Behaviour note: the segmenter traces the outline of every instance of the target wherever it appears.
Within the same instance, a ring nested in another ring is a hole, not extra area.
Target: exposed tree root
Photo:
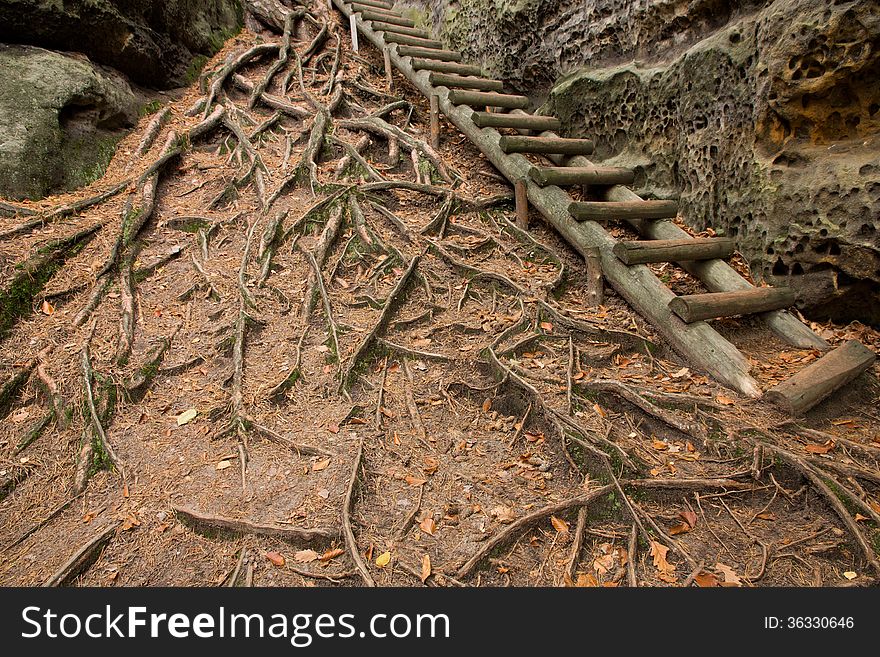
[[[277,538],[291,543],[302,544],[326,544],[340,536],[339,528],[313,528],[309,529],[278,525],[258,523],[243,519],[237,519],[214,515],[205,514],[184,506],[173,506],[173,512],[180,519],[198,530],[227,532],[238,535],[253,535]]]
[[[43,587],[58,587],[67,585],[84,572],[98,559],[106,546],[116,533],[119,523],[112,523],[88,542],[77,550],[78,551],[43,583]]]
[[[372,587],[376,586],[367,566],[362,557],[352,528],[351,516],[354,503],[354,492],[359,478],[358,473],[361,468],[363,456],[364,437],[360,438],[351,473],[342,511],[342,530],[349,553],[356,566],[357,570],[367,587]]]

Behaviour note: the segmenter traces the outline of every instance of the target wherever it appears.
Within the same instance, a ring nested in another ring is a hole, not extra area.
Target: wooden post
[[[508,94],[457,89],[453,89],[449,94],[450,101],[458,105],[467,105],[473,107],[482,107],[487,106],[503,108],[514,108],[521,109],[528,106],[529,100],[527,96]]]
[[[856,340],[851,340],[829,352],[787,380],[777,385],[765,394],[765,399],[791,415],[796,416],[802,415],[838,389],[851,381],[871,366],[877,358],[874,352]]]
[[[630,241],[618,242],[613,249],[614,255],[627,265],[700,260],[704,260],[729,257],[733,254],[735,246],[731,238],[686,238],[678,240],[664,240]]]
[[[526,182],[522,180],[517,180],[514,185],[515,191],[516,221],[516,226],[523,230],[528,230],[529,224],[529,211]]]
[[[351,34],[352,48],[354,52],[358,52],[358,46],[359,48],[358,40],[357,21],[356,14],[350,14],[350,28]]]
[[[440,148],[440,135],[439,112],[439,97],[435,94],[431,94],[430,99],[430,136],[432,148],[436,150]]]
[[[503,91],[503,82],[498,80],[474,77],[467,77],[463,76],[432,72],[429,76],[430,83],[434,86],[445,86],[451,89],[456,88],[473,89],[499,92]]]
[[[676,216],[678,210],[677,202],[660,200],[642,200],[626,202],[578,201],[573,201],[569,207],[569,211],[574,218],[583,221],[600,221],[625,220],[633,218],[650,219],[671,218]]]
[[[795,303],[795,293],[791,288],[779,287],[764,287],[728,292],[698,294],[674,297],[667,306],[685,322],[690,323],[702,320],[757,313],[789,307]]]
[[[621,184],[632,184],[634,180],[634,173],[632,169],[617,167],[533,167],[530,171],[530,178],[541,186],[554,185],[560,186],[569,185],[595,185],[599,186]],[[511,116],[515,119],[520,118],[516,115]]]
[[[590,247],[584,250],[584,255],[587,272],[587,297],[588,307],[596,307],[604,304],[604,285],[600,253],[598,247]]]
[[[554,138],[506,135],[501,137],[499,143],[501,150],[505,153],[531,153],[548,154],[552,153],[570,155],[584,155],[593,153],[593,142],[585,139]]]
[[[526,116],[511,114],[503,114],[475,112],[472,116],[473,122],[479,127],[495,127],[542,131],[550,129],[559,129],[561,125],[560,121],[554,117],[535,115]]]
[[[386,46],[383,50],[386,84],[386,90],[390,93],[393,89],[393,71],[390,54],[390,48]]]

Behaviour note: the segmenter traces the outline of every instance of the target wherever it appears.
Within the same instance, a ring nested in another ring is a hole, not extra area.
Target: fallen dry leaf
[[[422,559],[422,563],[420,579],[423,584],[431,574],[431,565],[430,556],[427,554],[425,554]]]
[[[735,400],[720,394],[715,397],[715,401],[723,405],[735,405]]]
[[[656,450],[660,451],[667,450],[670,446],[664,441],[653,438],[652,441],[652,447]]]
[[[725,586],[738,587],[742,585],[742,583],[739,577],[733,569],[721,563],[715,563],[715,571],[723,576],[723,582],[721,582],[721,586]]]
[[[340,548],[336,548],[327,551],[319,557],[319,561],[325,562],[343,554],[344,554],[344,550]]]
[[[294,556],[295,561],[302,563],[306,563],[311,562],[316,560],[319,556],[317,552],[311,549],[307,549],[305,550],[301,550],[295,553]]]
[[[549,333],[552,333],[553,329],[554,328],[552,323],[551,322],[543,321],[545,322],[541,322],[539,326],[545,331]]]
[[[650,553],[653,558],[653,564],[657,569],[660,577],[663,581],[672,582],[677,581],[674,572],[676,568],[675,565],[671,564],[667,561],[667,555],[669,548],[655,541],[651,541],[651,548]]]
[[[704,571],[695,576],[694,580],[699,587],[715,587],[719,586],[719,582],[717,578],[714,574]]]
[[[822,444],[807,444],[805,447],[806,451],[813,454],[826,454],[834,449],[836,444],[833,440],[829,440]]]
[[[375,562],[378,567],[382,568],[386,566],[390,563],[391,559],[391,554],[388,550],[380,555],[376,558]]]
[[[410,475],[406,475],[405,478],[406,483],[413,486],[420,486],[427,482],[427,479],[417,477]]]
[[[182,426],[188,423],[194,419],[198,414],[197,409],[191,408],[178,415],[176,419],[178,426]]]
[[[594,587],[598,586],[598,582],[595,577],[591,574],[580,573],[577,578],[575,585],[577,587]]]
[[[424,532],[430,535],[434,535],[436,528],[436,524],[433,518],[429,516],[422,520],[419,524],[420,529]]]
[[[218,462],[216,466],[216,470],[220,471],[228,468],[232,466],[232,462],[229,460],[223,460],[219,462]]]
[[[551,516],[551,522],[552,526],[556,529],[556,531],[562,534],[567,534],[569,530],[569,524],[565,521],[555,516]]]
[[[775,521],[777,516],[771,512],[763,512],[756,515],[756,518],[769,521]]]
[[[51,315],[55,312],[55,308],[52,304],[45,300],[43,300],[41,306],[41,310],[46,316]]]
[[[380,412],[386,417],[392,420],[395,416],[394,412],[387,408],[383,406],[381,407],[380,408]]]
[[[512,523],[516,518],[516,514],[512,508],[504,506],[496,506],[491,510],[491,514],[497,520],[502,523]]]
[[[266,558],[274,565],[278,567],[283,567],[285,564],[285,560],[283,556],[277,552],[273,551],[265,553]]]
[[[669,529],[669,534],[672,536],[689,532],[692,528],[688,523],[683,522],[673,526]]]
[[[312,465],[312,470],[317,472],[323,470],[328,467],[331,461],[330,457],[316,462]]]
[[[869,519],[869,518],[859,513],[856,513],[855,518],[854,518],[856,522],[861,522],[870,520]]]
[[[856,572],[852,571],[846,571],[842,574],[846,579],[851,580],[855,579],[858,576]]]

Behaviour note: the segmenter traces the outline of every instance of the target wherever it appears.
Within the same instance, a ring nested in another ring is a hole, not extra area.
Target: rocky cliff
[[[757,277],[797,288],[802,309],[811,316],[880,322],[880,4],[876,0],[821,2],[814,0],[738,1],[708,0],[516,0],[429,0],[406,3],[422,10],[444,40],[520,91],[529,93],[563,119],[571,136],[591,136],[597,143],[597,160],[637,167],[643,196],[680,197],[683,219],[698,230],[708,228],[734,237]]]

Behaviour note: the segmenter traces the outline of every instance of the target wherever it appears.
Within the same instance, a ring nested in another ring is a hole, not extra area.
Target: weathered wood
[[[876,354],[857,340],[849,340],[800,371],[790,378],[765,393],[765,399],[792,416],[800,416],[871,367],[876,359]]]
[[[527,187],[525,181],[519,180],[514,183],[515,194],[516,223],[517,227],[523,230],[528,230],[529,224],[529,210],[527,192]]]
[[[385,2],[381,0],[359,0],[356,4],[360,6],[372,7],[381,10],[393,10],[393,3],[389,2]],[[354,6],[354,2],[352,6]]]
[[[383,55],[385,72],[386,90],[389,92],[393,91],[393,69],[390,56],[390,48],[386,46],[383,50]]]
[[[592,247],[587,249],[583,253],[586,265],[587,289],[587,303],[588,307],[596,307],[604,304],[604,285],[600,252],[598,247]]]
[[[389,33],[393,33],[422,38],[430,38],[431,34],[427,31],[422,29],[405,27],[406,26],[397,25],[380,21],[371,21],[373,29]]]
[[[545,137],[515,136],[506,135],[501,137],[499,143],[500,147],[504,153],[529,153],[579,155],[591,154],[593,150],[593,141],[584,139],[550,138]]]
[[[620,242],[614,246],[613,252],[621,261],[628,265],[654,263],[704,260],[730,257],[735,249],[734,239],[728,238],[688,238],[675,240],[653,240]]]
[[[742,289],[750,289],[754,287],[725,261],[716,259],[705,261],[686,261],[679,264],[684,269],[697,278],[712,292],[731,291]],[[827,342],[785,309],[761,313],[761,318],[777,336],[796,347],[826,350],[829,346]],[[671,221],[634,219],[628,222],[643,236],[652,239],[681,239],[691,237],[688,233]],[[610,201],[630,201],[641,200],[637,194],[623,185],[615,185],[605,190],[605,198]],[[568,159],[560,156],[547,156],[558,165],[567,165],[579,167],[592,167],[596,165],[585,157],[579,156]],[[555,133],[547,132],[541,136],[555,137]]]
[[[791,288],[779,287],[767,287],[748,290],[690,295],[676,297],[669,302],[669,308],[685,322],[691,323],[696,321],[740,315],[744,315],[789,307],[795,303],[795,293]]]
[[[498,92],[503,91],[504,86],[503,81],[477,77],[470,77],[433,72],[429,74],[429,80],[432,86],[445,86],[451,89],[457,88],[468,89],[474,89],[484,91],[494,91]]]
[[[398,52],[402,57],[422,58],[439,61],[450,62],[460,62],[463,57],[461,53],[456,51],[415,47],[413,46],[398,46]]]
[[[416,24],[413,20],[404,18],[398,14],[377,11],[366,8],[359,10],[364,21],[374,21],[411,28],[415,28]]]
[[[431,146],[436,150],[440,148],[439,106],[439,97],[435,94],[431,94],[430,99],[430,132]]]
[[[355,14],[353,14],[349,17],[350,19],[350,33],[352,48],[353,52],[358,52],[359,50],[358,33],[357,18]]]
[[[475,65],[452,62],[445,62],[421,58],[413,58],[411,68],[415,70],[423,70],[463,75],[471,75],[478,76],[482,75],[482,69]]]
[[[386,42],[409,46],[413,46],[434,49],[442,49],[443,43],[437,40],[394,33],[387,33],[385,37]]]
[[[119,522],[114,522],[96,535],[92,539],[82,546],[56,571],[41,585],[45,587],[60,587],[68,584],[85,571],[99,558],[104,549],[116,532]]]
[[[512,109],[521,109],[527,107],[529,103],[528,97],[519,95],[514,95],[490,92],[473,91],[457,89],[450,91],[449,97],[451,102],[458,105],[467,105],[473,107],[498,107]]]
[[[632,169],[620,167],[535,167],[530,170],[530,177],[533,181],[542,186],[551,185],[563,186],[568,185],[625,185],[632,184],[634,180],[634,173]]]
[[[591,247],[599,247],[605,280],[668,340],[670,345],[684,357],[693,368],[701,368],[720,381],[751,397],[758,397],[762,394],[757,382],[749,375],[750,363],[742,354],[707,323],[685,324],[666,305],[674,295],[646,266],[628,267],[610,253],[615,240],[596,222],[576,222],[567,211],[572,198],[561,188],[554,186],[543,188],[529,181],[527,185],[529,201],[574,249],[582,254]],[[500,149],[498,131],[479,129],[470,118],[473,112],[470,108],[452,104],[445,89],[431,87],[427,74],[419,73],[418,60],[409,60],[392,52],[392,61],[401,73],[426,97],[435,92],[439,97],[441,110],[452,123],[485,154],[489,161],[510,181],[526,178],[532,165],[525,157],[507,155]],[[384,39],[367,24],[360,24],[361,34],[379,49],[385,46]],[[466,70],[430,69],[445,72],[480,75],[478,66]],[[332,0],[335,6],[346,16],[352,12],[341,0]],[[593,166],[586,161],[579,166]]]
[[[582,202],[572,202],[569,209],[572,216],[581,221],[591,220],[596,221],[625,220],[633,218],[648,219],[673,218],[677,213],[677,205],[676,201],[652,200],[641,200],[637,201],[615,202],[590,201]]]
[[[555,117],[536,115],[507,114],[483,112],[474,112],[471,118],[478,127],[510,128],[514,129],[542,131],[559,129],[562,123]]]

